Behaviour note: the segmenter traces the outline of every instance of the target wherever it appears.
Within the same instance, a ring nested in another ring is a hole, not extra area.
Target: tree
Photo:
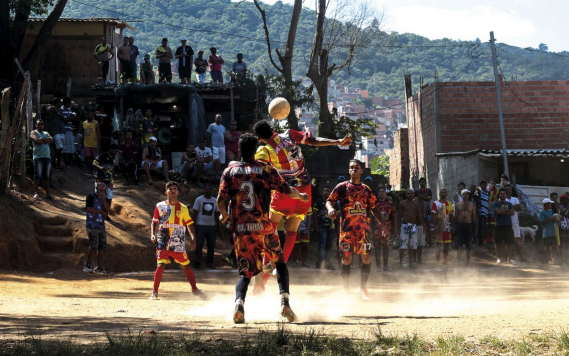
[[[378,157],[371,160],[370,165],[371,170],[373,174],[376,174],[381,175],[388,179],[389,179],[389,157],[386,155],[381,155],[383,156],[378,156]]]
[[[292,79],[292,69],[293,53],[297,29],[302,7],[302,0],[295,0],[294,3],[290,26],[288,30],[288,34],[284,55],[276,47],[275,52],[280,63],[280,66],[274,61],[271,49],[270,33],[267,24],[265,11],[260,6],[258,0],[254,0],[254,3],[262,17],[270,63],[282,74],[286,90],[281,94],[292,103],[291,97],[289,96],[294,87]],[[294,108],[291,108],[288,118],[288,123],[289,127],[295,130],[299,130],[298,121]]]
[[[329,0],[318,0],[317,17],[315,32],[307,75],[313,82],[318,94],[320,106],[318,131],[320,136],[332,137],[337,134],[334,130],[333,116],[327,106],[328,88],[328,80],[344,68],[348,68],[357,52],[364,47],[381,36],[380,26],[381,22],[378,18],[374,18],[374,10],[364,2],[355,5],[348,0],[341,0],[337,2],[335,8],[331,9]],[[333,52],[339,52],[344,58],[340,64],[333,63],[329,66],[329,59]],[[326,17],[328,10],[331,12],[330,17]]]
[[[540,43],[538,48],[540,52],[547,52],[548,50],[548,46],[546,44],[542,43]]]
[[[0,48],[4,49],[0,52],[0,66],[3,68],[13,68],[9,70],[0,71],[0,89],[7,87],[13,86],[15,80],[18,75],[18,70],[13,60],[15,58],[19,59],[25,71],[29,71],[38,63],[39,59],[46,49],[47,44],[47,40],[61,15],[67,3],[67,0],[2,0],[0,6]],[[22,58],[21,49],[29,19],[32,14],[37,15],[44,15],[50,13],[44,21],[41,29],[25,58]],[[10,21],[10,14],[13,13],[13,21]],[[53,5],[53,9],[49,10]],[[13,93],[17,93],[16,89]]]

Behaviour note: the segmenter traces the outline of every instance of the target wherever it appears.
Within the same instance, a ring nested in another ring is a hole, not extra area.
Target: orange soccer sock
[[[190,268],[184,270],[186,277],[191,286],[193,291],[197,289],[197,287],[195,277],[192,269]]]
[[[285,243],[283,249],[283,255],[285,263],[287,262],[295,245],[296,238],[297,232],[293,231],[287,231],[286,234],[286,238]]]
[[[161,282],[162,277],[164,270],[163,268],[157,267],[154,276],[154,287],[153,292],[156,293],[158,292],[159,286]]]

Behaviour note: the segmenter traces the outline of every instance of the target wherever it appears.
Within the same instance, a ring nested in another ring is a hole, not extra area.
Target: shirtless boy
[[[401,225],[399,229],[400,239],[400,264],[403,265],[403,259],[405,250],[409,249],[409,266],[412,268],[416,268],[415,257],[418,245],[417,232],[417,226],[423,226],[423,220],[420,207],[418,202],[414,200],[415,191],[409,188],[406,192],[406,200],[399,202],[399,214],[401,221]]]
[[[457,245],[458,250],[457,255],[458,264],[461,265],[461,257],[463,244],[466,248],[466,265],[470,264],[470,257],[473,237],[477,235],[477,221],[476,208],[475,204],[469,201],[470,191],[464,188],[461,192],[462,201],[458,202],[456,206],[455,223],[458,242]],[[474,235],[473,234],[473,225],[474,227]]]

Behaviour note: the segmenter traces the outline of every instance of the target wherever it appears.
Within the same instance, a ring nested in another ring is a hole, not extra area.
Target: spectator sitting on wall
[[[118,48],[117,52],[117,56],[120,62],[120,71],[123,84],[129,82],[132,77],[131,68],[130,62],[131,48],[128,43],[129,41],[128,37],[123,37],[123,44]]]
[[[194,145],[193,144],[189,144],[186,151],[181,159],[180,166],[180,171],[182,172],[185,179],[184,183],[187,187],[189,179],[193,171],[196,164],[197,156]]]
[[[178,47],[175,54],[175,58],[179,60],[178,67],[178,73],[182,84],[191,84],[191,71],[193,60],[194,51],[191,46],[186,45],[187,41],[187,37],[182,37],[181,40],[182,46]]]
[[[133,175],[135,185],[139,185],[138,178],[138,170],[136,162],[136,157],[138,153],[138,148],[134,143],[132,139],[132,130],[128,129],[125,136],[125,141],[119,145],[119,160],[118,165],[122,175],[125,180],[124,184],[125,186],[129,184],[129,180],[128,176],[129,172]]]
[[[138,129],[140,134],[141,140],[141,144],[145,147],[149,142],[150,138],[154,137],[157,130],[156,123],[152,116],[152,109],[146,109],[144,117],[139,123],[139,127]]]
[[[243,84],[245,80],[247,72],[247,65],[243,60],[243,54],[238,52],[237,57],[237,62],[233,62],[232,67],[232,76],[231,81],[235,83]]]
[[[216,54],[216,48],[211,46],[210,50],[211,54],[208,58],[210,73],[212,79],[212,83],[217,83],[222,84],[223,82],[222,65],[225,63],[221,56]]]
[[[146,53],[144,57],[144,61],[141,65],[140,76],[140,83],[146,85],[153,84],[155,83],[155,79],[154,68],[151,62],[150,61],[150,55]]]
[[[196,73],[198,84],[204,84],[205,82],[206,75],[207,71],[208,63],[203,57],[204,51],[198,51],[198,57],[194,60],[194,64],[196,68]]]
[[[170,61],[173,57],[171,48],[167,46],[168,42],[168,38],[162,38],[162,45],[157,48],[156,53],[156,58],[159,59],[159,83],[171,83],[172,75]]]
[[[149,146],[144,149],[142,157],[143,161],[142,164],[142,168],[144,169],[148,179],[148,184],[150,185],[154,183],[150,175],[150,170],[163,170],[164,175],[166,182],[170,182],[168,171],[168,162],[162,158],[160,148],[157,147],[157,141],[156,137],[151,137],[149,140]]]
[[[132,83],[136,83],[137,81],[136,75],[137,73],[137,58],[139,54],[139,52],[138,47],[134,45],[134,37],[129,37],[129,47],[131,48],[130,55],[130,72],[132,76],[130,82]]]
[[[100,85],[105,84],[109,70],[109,62],[114,56],[112,52],[112,46],[107,44],[107,37],[102,37],[102,43],[96,46],[94,53],[94,57],[98,62],[98,80]]]
[[[197,156],[197,180],[199,185],[201,182],[201,178],[203,174],[214,169],[215,166],[216,174],[218,174],[220,170],[220,163],[219,159],[214,159],[212,151],[209,147],[206,147],[206,138],[202,136],[199,140],[199,146],[195,149]]]
[[[229,162],[234,161],[240,161],[240,155],[238,142],[241,135],[236,129],[237,127],[237,123],[234,119],[230,124],[230,129],[224,134],[224,138],[226,154],[227,159]]]

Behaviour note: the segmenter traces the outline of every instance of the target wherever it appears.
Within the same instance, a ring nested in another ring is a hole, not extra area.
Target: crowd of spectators
[[[116,50],[116,54],[119,61],[119,70],[122,83],[138,83],[146,85],[156,83],[156,74],[160,83],[171,83],[173,78],[172,67],[177,59],[177,72],[181,84],[192,84],[192,67],[195,71],[195,82],[199,84],[205,84],[208,71],[213,84],[222,84],[224,80],[223,68],[225,61],[217,52],[217,48],[212,46],[209,50],[210,53],[206,60],[203,50],[199,50],[195,59],[193,47],[187,44],[187,38],[183,36],[180,40],[181,45],[174,51],[168,45],[168,38],[163,38],[160,44],[153,53],[145,53],[142,61],[138,64],[139,50],[134,43],[134,37],[124,37],[122,44]],[[107,39],[103,36],[102,43],[96,46],[94,56],[98,63],[98,80],[100,85],[106,83],[109,70],[109,62],[114,56],[112,46],[107,43]],[[247,77],[248,65],[243,60],[243,53],[237,53],[235,62],[230,64],[229,74],[231,83],[244,83]],[[152,56],[158,61],[158,67],[156,72],[151,60]]]

